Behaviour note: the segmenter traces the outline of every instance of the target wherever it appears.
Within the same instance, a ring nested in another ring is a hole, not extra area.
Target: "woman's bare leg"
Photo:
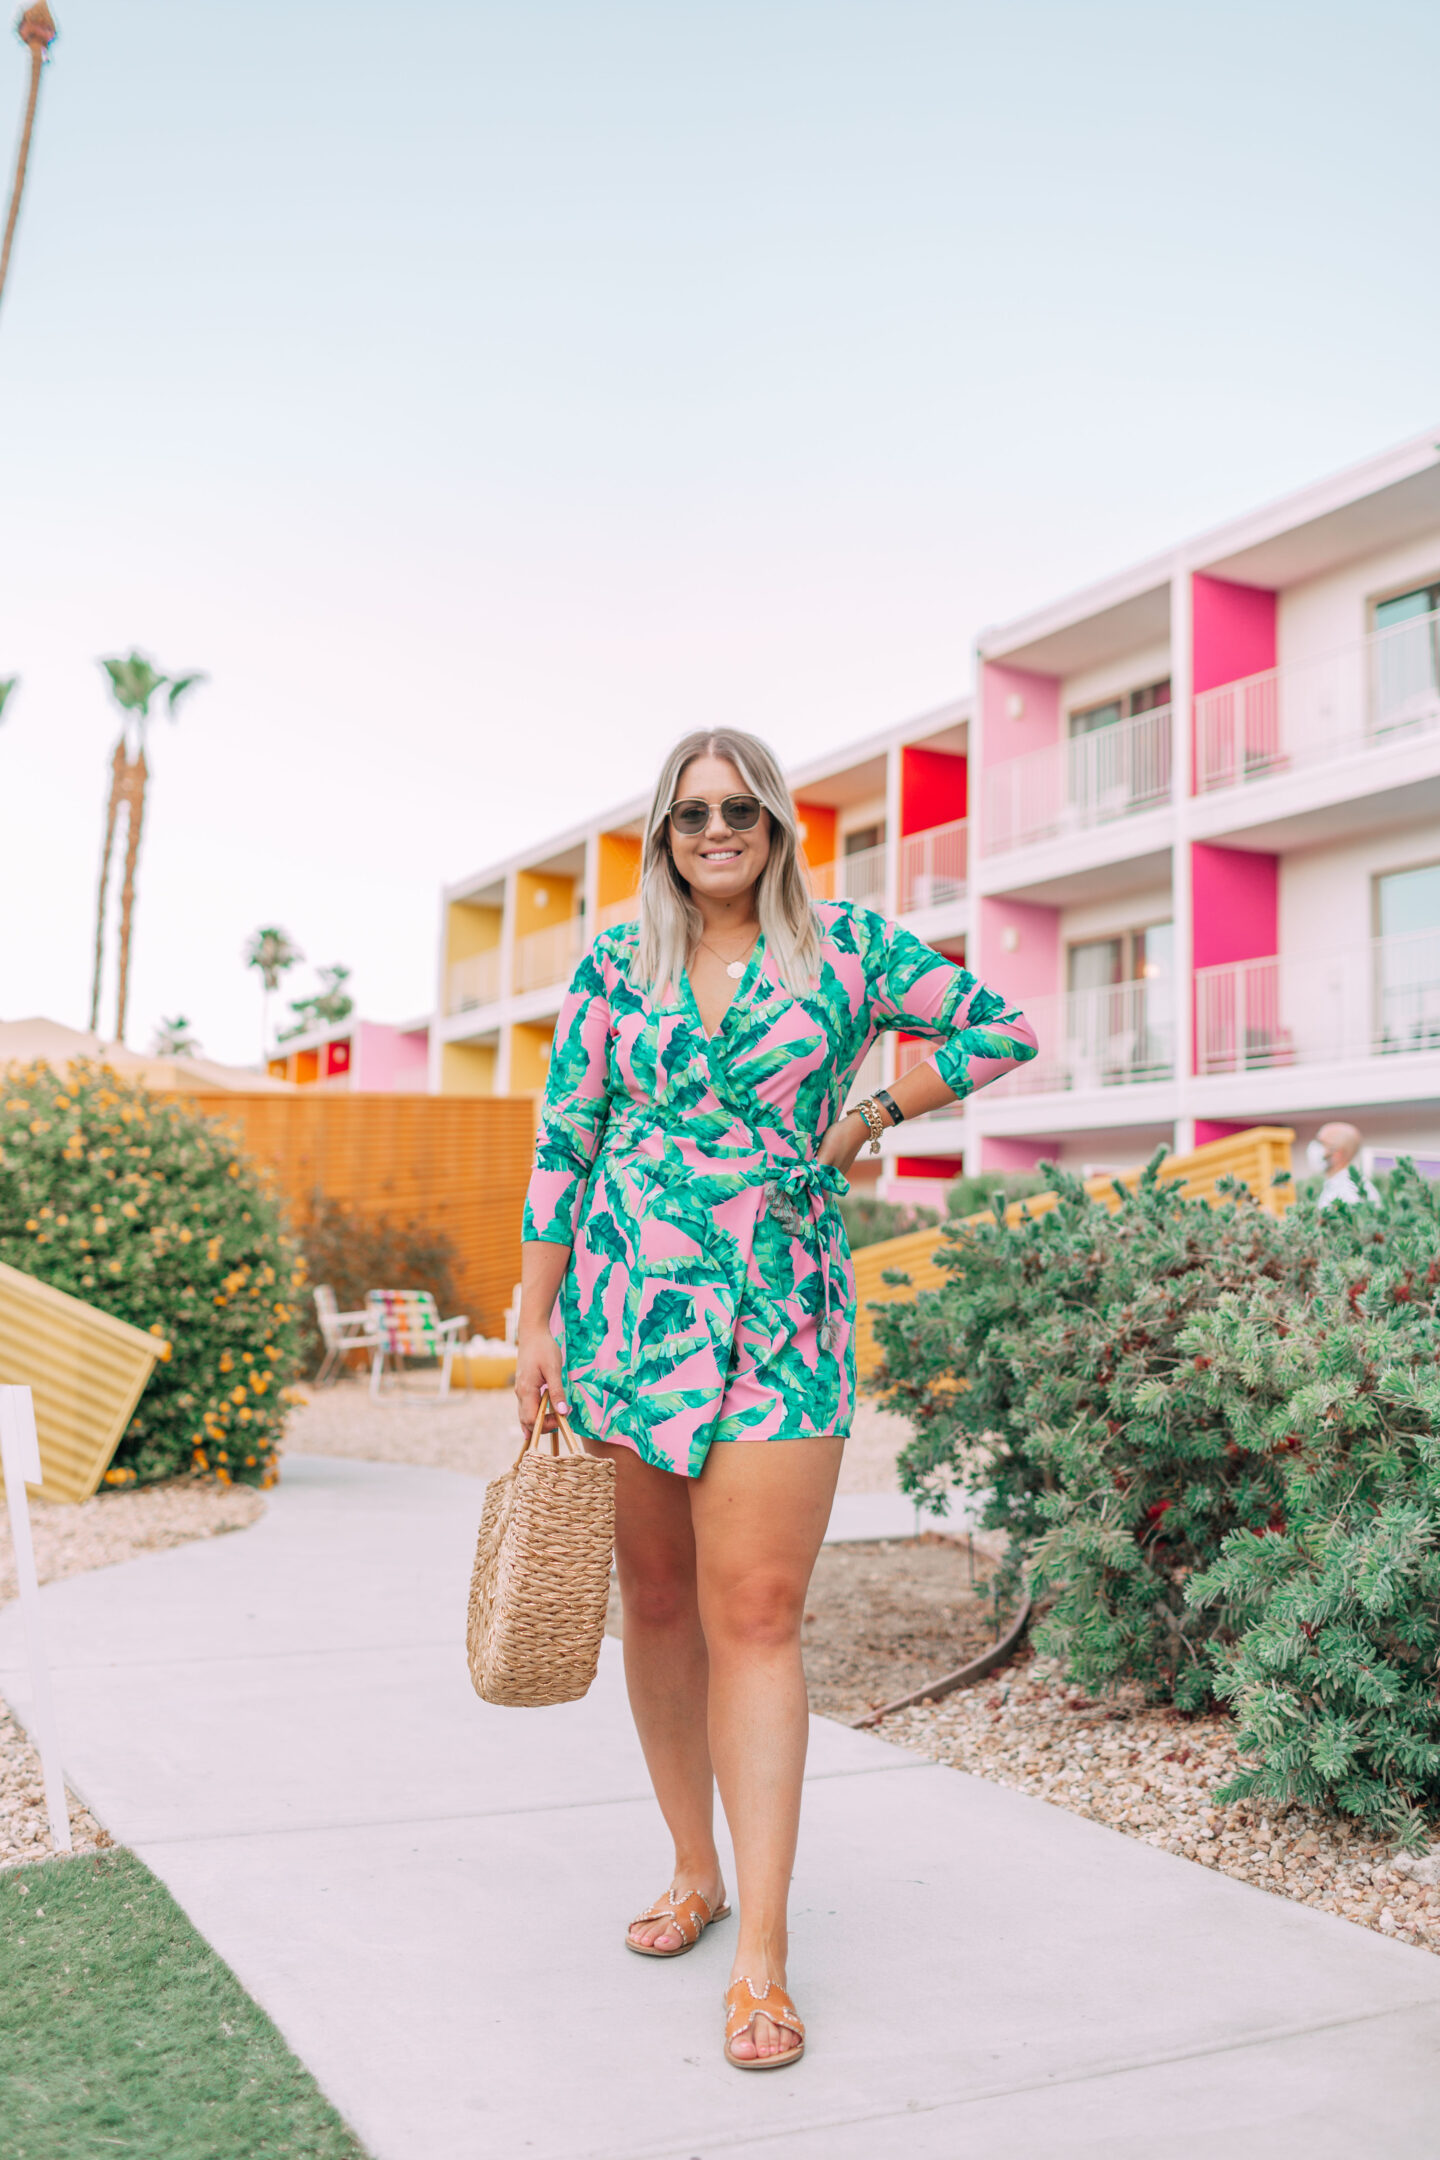
[[[828,1437],[766,1443],[717,1444],[691,1491],[700,1618],[709,1652],[709,1747],[735,1849],[740,1907],[739,1938],[732,1976],[786,1982],[788,1897],[797,1839],[808,1730],[808,1701],[800,1648],[805,1595],[828,1520],[844,1443]],[[795,2038],[757,2017],[748,2036],[733,2043],[736,2054],[786,2052]]]
[[[720,1903],[721,1883],[713,1823],[714,1777],[707,1736],[707,1654],[697,1606],[694,1539],[687,1480],[642,1462],[632,1449],[591,1443],[592,1450],[616,1461],[616,1559],[623,1611],[623,1650],[629,1700],[655,1793],[674,1843],[673,1888],[700,1890],[713,1905]],[[631,1930],[637,1943],[673,1949],[683,1940],[672,1926],[654,1921]]]

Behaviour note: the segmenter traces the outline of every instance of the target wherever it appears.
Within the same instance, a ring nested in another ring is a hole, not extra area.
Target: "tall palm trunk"
[[[55,24],[45,0],[39,0],[22,14],[16,32],[29,48],[31,64],[29,89],[3,241],[0,245],[0,298],[3,294],[27,172],[42,72],[49,46],[57,34]]]
[[[127,1017],[130,960],[137,867],[142,831],[148,771],[143,749],[126,768],[127,842],[122,886],[117,997],[116,1042],[123,1044]]]
[[[92,1033],[98,1032],[102,981],[104,934],[108,884],[119,808],[124,791],[127,760],[123,736],[116,745],[112,760],[111,777],[98,892],[93,981],[89,1025]]]

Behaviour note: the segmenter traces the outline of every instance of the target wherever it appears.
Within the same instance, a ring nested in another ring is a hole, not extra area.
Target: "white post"
[[[32,1689],[32,1727],[40,1759],[52,1842],[59,1852],[73,1851],[65,1786],[61,1764],[56,1713],[44,1643],[26,1483],[41,1485],[42,1473],[31,1390],[28,1386],[0,1385],[0,1466],[3,1470],[21,1608],[25,1628]]]

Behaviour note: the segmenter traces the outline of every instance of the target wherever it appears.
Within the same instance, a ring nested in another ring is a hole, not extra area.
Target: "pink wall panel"
[[[983,725],[982,755],[987,769],[1022,754],[1051,745],[1060,739],[1059,679],[1055,677],[987,661],[980,668],[980,690]],[[1014,695],[1024,700],[1024,712],[1019,719],[1009,717],[1008,705]]]
[[[1230,1137],[1251,1128],[1253,1121],[1246,1123],[1233,1121],[1197,1119],[1195,1123],[1195,1145],[1199,1147],[1214,1141]]]
[[[901,751],[901,834],[918,833],[965,818],[968,812],[968,768],[965,756],[906,745]]]
[[[1002,897],[983,897],[980,902],[984,977],[988,986],[1022,1007],[1028,1000],[1061,990],[1059,910]],[[1004,933],[1008,927],[1016,931],[1018,941],[1014,950],[1005,950]]]
[[[982,1171],[1001,1173],[1034,1171],[1044,1157],[1055,1153],[1055,1143],[1050,1140],[996,1136],[985,1136],[982,1140]]]
[[[1272,591],[1231,582],[1196,573],[1192,585],[1193,629],[1193,689],[1196,694],[1270,669],[1276,665],[1276,594]]]
[[[1193,936],[1193,965],[1198,968],[1269,956],[1278,951],[1278,856],[1192,842]]]
[[[378,1023],[362,1023],[354,1030],[355,1050],[352,1085],[363,1091],[425,1091],[428,1078],[428,1048],[426,1031],[404,1031]]]

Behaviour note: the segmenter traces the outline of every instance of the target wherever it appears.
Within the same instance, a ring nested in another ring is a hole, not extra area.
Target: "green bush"
[[[837,1203],[852,1251],[923,1229],[937,1227],[940,1219],[933,1209],[909,1206],[884,1201],[852,1191]]]
[[[1273,1282],[1227,1299],[1188,1328],[1183,1346],[1202,1369],[1204,1391],[1245,1452],[1281,1466],[1277,1518],[1261,1533],[1237,1530],[1188,1589],[1194,1610],[1223,1612],[1236,1641],[1216,1651],[1217,1691],[1234,1705],[1245,1768],[1221,1796],[1334,1806],[1416,1846],[1440,1803],[1440,1369],[1440,1192],[1403,1163],[1377,1206],[1333,1207],[1322,1216],[1327,1253],[1313,1298],[1298,1309]]]
[[[172,1355],[156,1367],[107,1473],[108,1483],[151,1482],[194,1467],[235,1483],[273,1483],[289,1384],[296,1373],[301,1262],[262,1176],[240,1156],[234,1137],[210,1119],[134,1084],[103,1065],[84,1063],[61,1078],[44,1064],[9,1071],[0,1082],[0,1260],[168,1341]]]
[[[1036,1645],[1065,1659],[1069,1676],[1092,1692],[1125,1679],[1139,1680],[1150,1697],[1197,1709],[1210,1699],[1215,1678],[1206,1645],[1225,1624],[1224,1608],[1186,1603],[1187,1578],[1216,1558],[1230,1532],[1263,1529],[1276,1517],[1284,1478],[1268,1449],[1240,1445],[1181,1337],[1196,1316],[1261,1279],[1274,1282],[1286,1299],[1304,1298],[1318,1265],[1321,1238],[1313,1210],[1302,1223],[1271,1216],[1239,1188],[1209,1206],[1158,1182],[1159,1155],[1112,1215],[1076,1179],[1045,1165],[1046,1182],[1061,1195],[1053,1212],[1009,1227],[999,1213],[969,1228],[953,1221],[938,1259],[950,1278],[941,1289],[875,1309],[887,1404],[911,1417],[917,1437],[899,1458],[902,1486],[939,1513],[955,1484],[982,1498],[982,1524],[1010,1533],[1012,1571],[1028,1560],[1031,1586],[1053,1600]]]
[[[459,1299],[455,1286],[456,1253],[452,1241],[442,1232],[423,1224],[362,1215],[339,1201],[319,1195],[297,1233],[310,1283],[332,1287],[342,1311],[363,1310],[366,1293],[375,1288],[430,1290],[444,1318],[454,1314]],[[324,1354],[311,1296],[305,1296],[301,1341],[307,1361],[317,1361]]]
[[[1006,1204],[1049,1190],[1052,1182],[1047,1174],[1039,1171],[1032,1173],[993,1173],[957,1177],[946,1190],[946,1209],[949,1216],[963,1219],[993,1208],[996,1193],[1002,1195]]]

